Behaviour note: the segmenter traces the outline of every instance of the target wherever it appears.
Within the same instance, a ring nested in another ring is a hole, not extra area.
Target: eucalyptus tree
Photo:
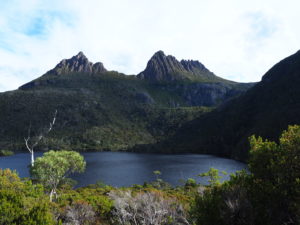
[[[44,153],[43,157],[38,157],[35,162],[33,167],[30,168],[31,177],[35,180],[43,184],[45,188],[49,191],[50,201],[54,200],[53,199],[53,194],[57,199],[57,190],[61,184],[65,183],[70,175],[74,173],[81,173],[85,171],[86,163],[83,156],[78,153],[78,152],[62,150],[63,151],[55,151],[51,150],[51,151]]]

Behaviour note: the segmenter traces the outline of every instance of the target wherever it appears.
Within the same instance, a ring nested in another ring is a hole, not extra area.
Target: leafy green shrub
[[[202,195],[197,195],[191,211],[191,215],[196,224],[208,225],[212,225],[216,224],[221,225],[241,224],[246,225],[261,225],[270,224],[274,225],[291,224],[300,224],[300,126],[289,126],[288,130],[283,132],[278,143],[273,142],[257,137],[253,136],[249,138],[251,147],[249,165],[250,174],[244,171],[232,176],[230,180],[221,185],[213,178],[219,178],[217,173],[210,173],[211,181],[211,185],[206,189]]]
[[[34,185],[29,181],[24,181],[20,179],[16,173],[8,169],[4,170],[0,170],[0,224],[13,224],[36,225],[40,224],[45,225],[49,225],[54,224],[53,217],[50,211],[49,205],[45,203],[47,202],[44,194],[42,186],[38,185]]]
[[[253,203],[257,210],[257,216],[261,221],[265,221],[266,223],[279,224],[290,223],[299,224],[300,222],[299,212],[300,206],[300,126],[289,126],[287,130],[282,133],[278,144],[267,140],[263,140],[259,137],[257,138],[253,136],[250,139],[251,149],[250,154],[249,169],[253,176],[250,191],[252,195]]]
[[[0,156],[10,156],[14,155],[14,152],[9,150],[0,150]]]
[[[188,187],[196,187],[197,185],[196,180],[191,178],[188,178],[186,182],[185,181],[185,185],[186,189]]]

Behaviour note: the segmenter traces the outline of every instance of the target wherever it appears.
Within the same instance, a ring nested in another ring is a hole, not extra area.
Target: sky
[[[217,75],[227,79],[242,82],[253,82],[260,81],[264,73],[280,60],[294,53],[300,49],[300,31],[299,27],[300,15],[300,0],[294,0],[190,0],[46,0],[0,0],[0,92],[16,89],[23,84],[37,78],[52,68],[64,58],[69,58],[81,51],[93,62],[102,62],[108,70],[114,70],[127,74],[137,74],[145,69],[147,62],[156,51],[163,50],[166,54],[175,56],[178,60],[185,59],[191,59],[198,60]]]

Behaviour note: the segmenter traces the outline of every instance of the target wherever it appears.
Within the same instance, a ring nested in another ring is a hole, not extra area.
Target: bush
[[[292,223],[296,224],[300,224],[299,212],[300,206],[300,126],[289,126],[288,130],[284,131],[279,139],[279,144],[267,140],[263,140],[259,137],[257,138],[253,136],[250,139],[251,149],[250,154],[249,169],[253,176],[252,182],[249,191],[251,194],[252,200],[257,210],[257,218],[262,221],[276,225],[277,224],[288,224]]]
[[[54,224],[50,210],[49,206],[46,203],[46,197],[43,192],[43,188],[39,185],[34,185],[29,181],[22,181],[15,172],[8,169],[4,170],[0,170],[0,225],[13,224],[36,225],[40,224],[43,225],[47,225]]]
[[[114,201],[114,210],[112,211],[113,217],[113,222],[116,222],[118,224],[142,224],[147,225],[158,224],[162,225],[173,224],[180,225],[189,224],[186,218],[185,212],[181,204],[179,204],[177,200],[172,198],[167,198],[163,196],[158,192],[139,192],[134,194],[130,191],[112,191],[108,194]]]
[[[198,186],[197,185],[196,180],[191,178],[189,178],[185,183],[185,188],[194,187]]]
[[[0,156],[10,156],[14,155],[14,152],[9,150],[0,150]]]
[[[228,181],[221,185],[215,180],[219,177],[217,173],[205,174],[210,176],[212,181],[202,195],[197,196],[191,211],[191,215],[197,224],[206,225],[226,225],[237,224],[250,225],[254,224],[258,225],[273,224],[271,225],[294,224],[300,224],[300,126],[289,126],[288,130],[283,132],[278,143],[266,140],[265,141],[260,137],[253,136],[249,138],[251,147],[250,153],[249,168],[250,173],[242,172],[238,173]]]
[[[87,203],[82,201],[79,201],[75,203],[66,207],[63,218],[62,217],[63,223],[64,224],[93,224],[93,223],[95,220],[95,213],[92,207],[92,206]]]

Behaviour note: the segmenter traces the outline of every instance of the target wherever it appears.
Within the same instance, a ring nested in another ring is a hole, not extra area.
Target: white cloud
[[[300,3],[296,0],[288,0],[284,2],[279,0],[252,1],[230,0],[226,1],[218,0],[118,0],[55,0],[51,1],[35,0],[12,0],[3,2],[0,12],[0,91],[14,89],[26,82],[36,78],[55,66],[63,58],[68,58],[80,51],[84,52],[92,62],[102,61],[109,70],[116,70],[129,74],[136,74],[144,69],[148,60],[154,52],[160,49],[181,59],[198,59],[219,76],[238,81],[258,81],[265,72],[275,63],[299,49],[300,31],[298,27]]]

